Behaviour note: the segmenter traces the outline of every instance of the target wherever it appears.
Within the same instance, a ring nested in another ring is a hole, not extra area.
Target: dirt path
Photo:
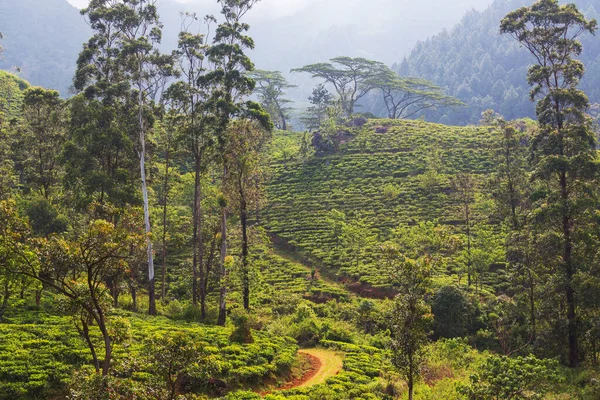
[[[298,377],[273,390],[279,391],[302,387],[309,387],[323,383],[329,378],[336,375],[341,371],[343,364],[342,357],[337,353],[330,350],[320,349],[303,349],[298,351],[298,354],[309,362],[310,368],[300,377]],[[272,391],[266,391],[259,394],[264,397],[267,394],[274,392]]]
[[[343,364],[342,357],[334,351],[322,349],[301,349],[299,353],[307,356],[311,360],[311,364],[314,368],[306,374],[302,382],[293,387],[307,387],[317,385],[325,382],[329,378],[336,375],[341,371]],[[318,362],[313,363],[313,359]]]

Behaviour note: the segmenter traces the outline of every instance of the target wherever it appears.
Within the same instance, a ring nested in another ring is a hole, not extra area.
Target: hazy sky
[[[323,13],[327,13],[331,18],[342,12],[352,11],[352,7],[368,8],[370,12],[377,12],[376,10],[378,1],[366,0],[265,0],[261,0],[255,7],[253,11],[253,18],[275,18],[292,15],[306,7],[313,4],[319,4],[319,8]],[[399,8],[410,10],[419,9],[425,11],[431,11],[450,7],[455,10],[460,10],[461,13],[470,8],[482,9],[494,0],[396,0],[392,3]],[[188,4],[190,3],[216,5],[216,0],[174,0],[178,2]],[[80,8],[87,4],[89,0],[67,0],[73,5]],[[359,17],[360,13],[354,16]]]
[[[257,6],[263,14],[267,14],[263,16],[274,17],[278,17],[290,15],[303,8],[309,3],[316,2],[323,2],[328,0],[261,0]],[[174,0],[183,4],[191,3],[208,3],[213,4],[217,2],[214,0]],[[89,0],[67,0],[73,5],[80,8],[86,6]]]

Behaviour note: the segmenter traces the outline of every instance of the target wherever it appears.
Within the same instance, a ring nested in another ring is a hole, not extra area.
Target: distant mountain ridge
[[[390,0],[334,0],[310,1],[293,15],[273,18],[268,16],[270,3],[266,1],[257,4],[248,19],[257,48],[250,55],[259,69],[280,70],[287,75],[292,68],[342,55],[366,57],[391,63],[409,52],[418,39],[422,39],[459,20],[465,10],[471,7],[484,7],[492,0],[457,0],[451,3],[444,0],[428,0],[423,4]],[[0,0],[0,30],[4,35],[2,42],[7,51],[0,57],[0,69],[16,72],[33,84],[53,88],[66,95],[72,83],[76,60],[84,42],[90,37],[91,31],[79,11],[65,0]],[[215,0],[183,4],[173,0],[159,0],[159,13],[164,26],[162,50],[167,51],[175,48],[181,23],[180,11],[195,11],[201,17],[207,14],[218,14],[219,7]],[[304,102],[316,83],[300,73],[289,76],[302,88],[291,93],[292,98]]]
[[[509,12],[520,7],[532,4],[533,0],[497,0],[483,12],[469,11],[460,23],[450,31],[445,31],[417,45],[410,55],[395,67],[401,75],[422,77],[448,89],[448,94],[457,97],[469,106],[456,110],[441,110],[427,114],[427,120],[448,124],[461,125],[478,122],[481,112],[487,109],[493,109],[510,119],[534,115],[534,105],[529,99],[530,88],[526,80],[527,69],[534,61],[531,55],[509,36],[499,34],[500,21]],[[589,95],[591,102],[600,102],[600,42],[596,36],[586,35],[581,39],[585,50],[580,58],[586,66],[586,75],[582,83],[582,89]],[[573,0],[575,4],[590,18],[600,19],[597,9],[600,5],[594,0]]]
[[[75,64],[83,42],[91,35],[89,28],[77,9],[64,0],[0,0],[0,30],[4,37],[2,44],[5,49],[4,53],[0,56],[0,69],[16,72],[23,78],[35,85],[41,85],[59,90],[64,94],[72,84],[72,79],[75,69]]]

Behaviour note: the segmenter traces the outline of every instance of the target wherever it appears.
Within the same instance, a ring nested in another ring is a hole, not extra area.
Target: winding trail
[[[303,377],[302,382],[292,387],[307,387],[317,385],[325,382],[329,378],[338,374],[342,369],[343,363],[342,357],[334,351],[318,348],[312,349],[302,349],[297,353],[307,356],[311,361],[312,369]]]
[[[312,349],[302,349],[298,351],[298,355],[307,359],[311,367],[300,377],[294,379],[279,387],[260,393],[261,398],[270,393],[279,391],[312,386],[324,383],[327,379],[336,375],[342,370],[343,364],[343,360],[339,353],[330,350],[314,348]]]

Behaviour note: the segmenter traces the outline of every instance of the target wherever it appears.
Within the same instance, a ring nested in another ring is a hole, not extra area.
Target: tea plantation
[[[363,127],[346,127],[349,139],[334,153],[309,158],[307,162],[289,162],[278,156],[272,164],[273,176],[268,188],[268,205],[265,211],[265,224],[270,232],[298,250],[304,258],[326,268],[339,276],[374,285],[386,285],[381,272],[367,254],[365,263],[351,263],[340,260],[339,232],[335,232],[335,219],[342,219],[349,224],[364,221],[363,235],[371,235],[380,243],[390,238],[394,229],[404,225],[413,226],[425,221],[435,221],[436,225],[448,226],[458,234],[463,232],[459,205],[452,195],[450,181],[459,172],[468,172],[473,175],[479,189],[479,201],[474,210],[477,218],[486,225],[490,216],[485,201],[485,179],[493,169],[492,153],[493,129],[486,127],[452,127],[416,121],[369,120]],[[289,133],[281,145],[289,144]]]

